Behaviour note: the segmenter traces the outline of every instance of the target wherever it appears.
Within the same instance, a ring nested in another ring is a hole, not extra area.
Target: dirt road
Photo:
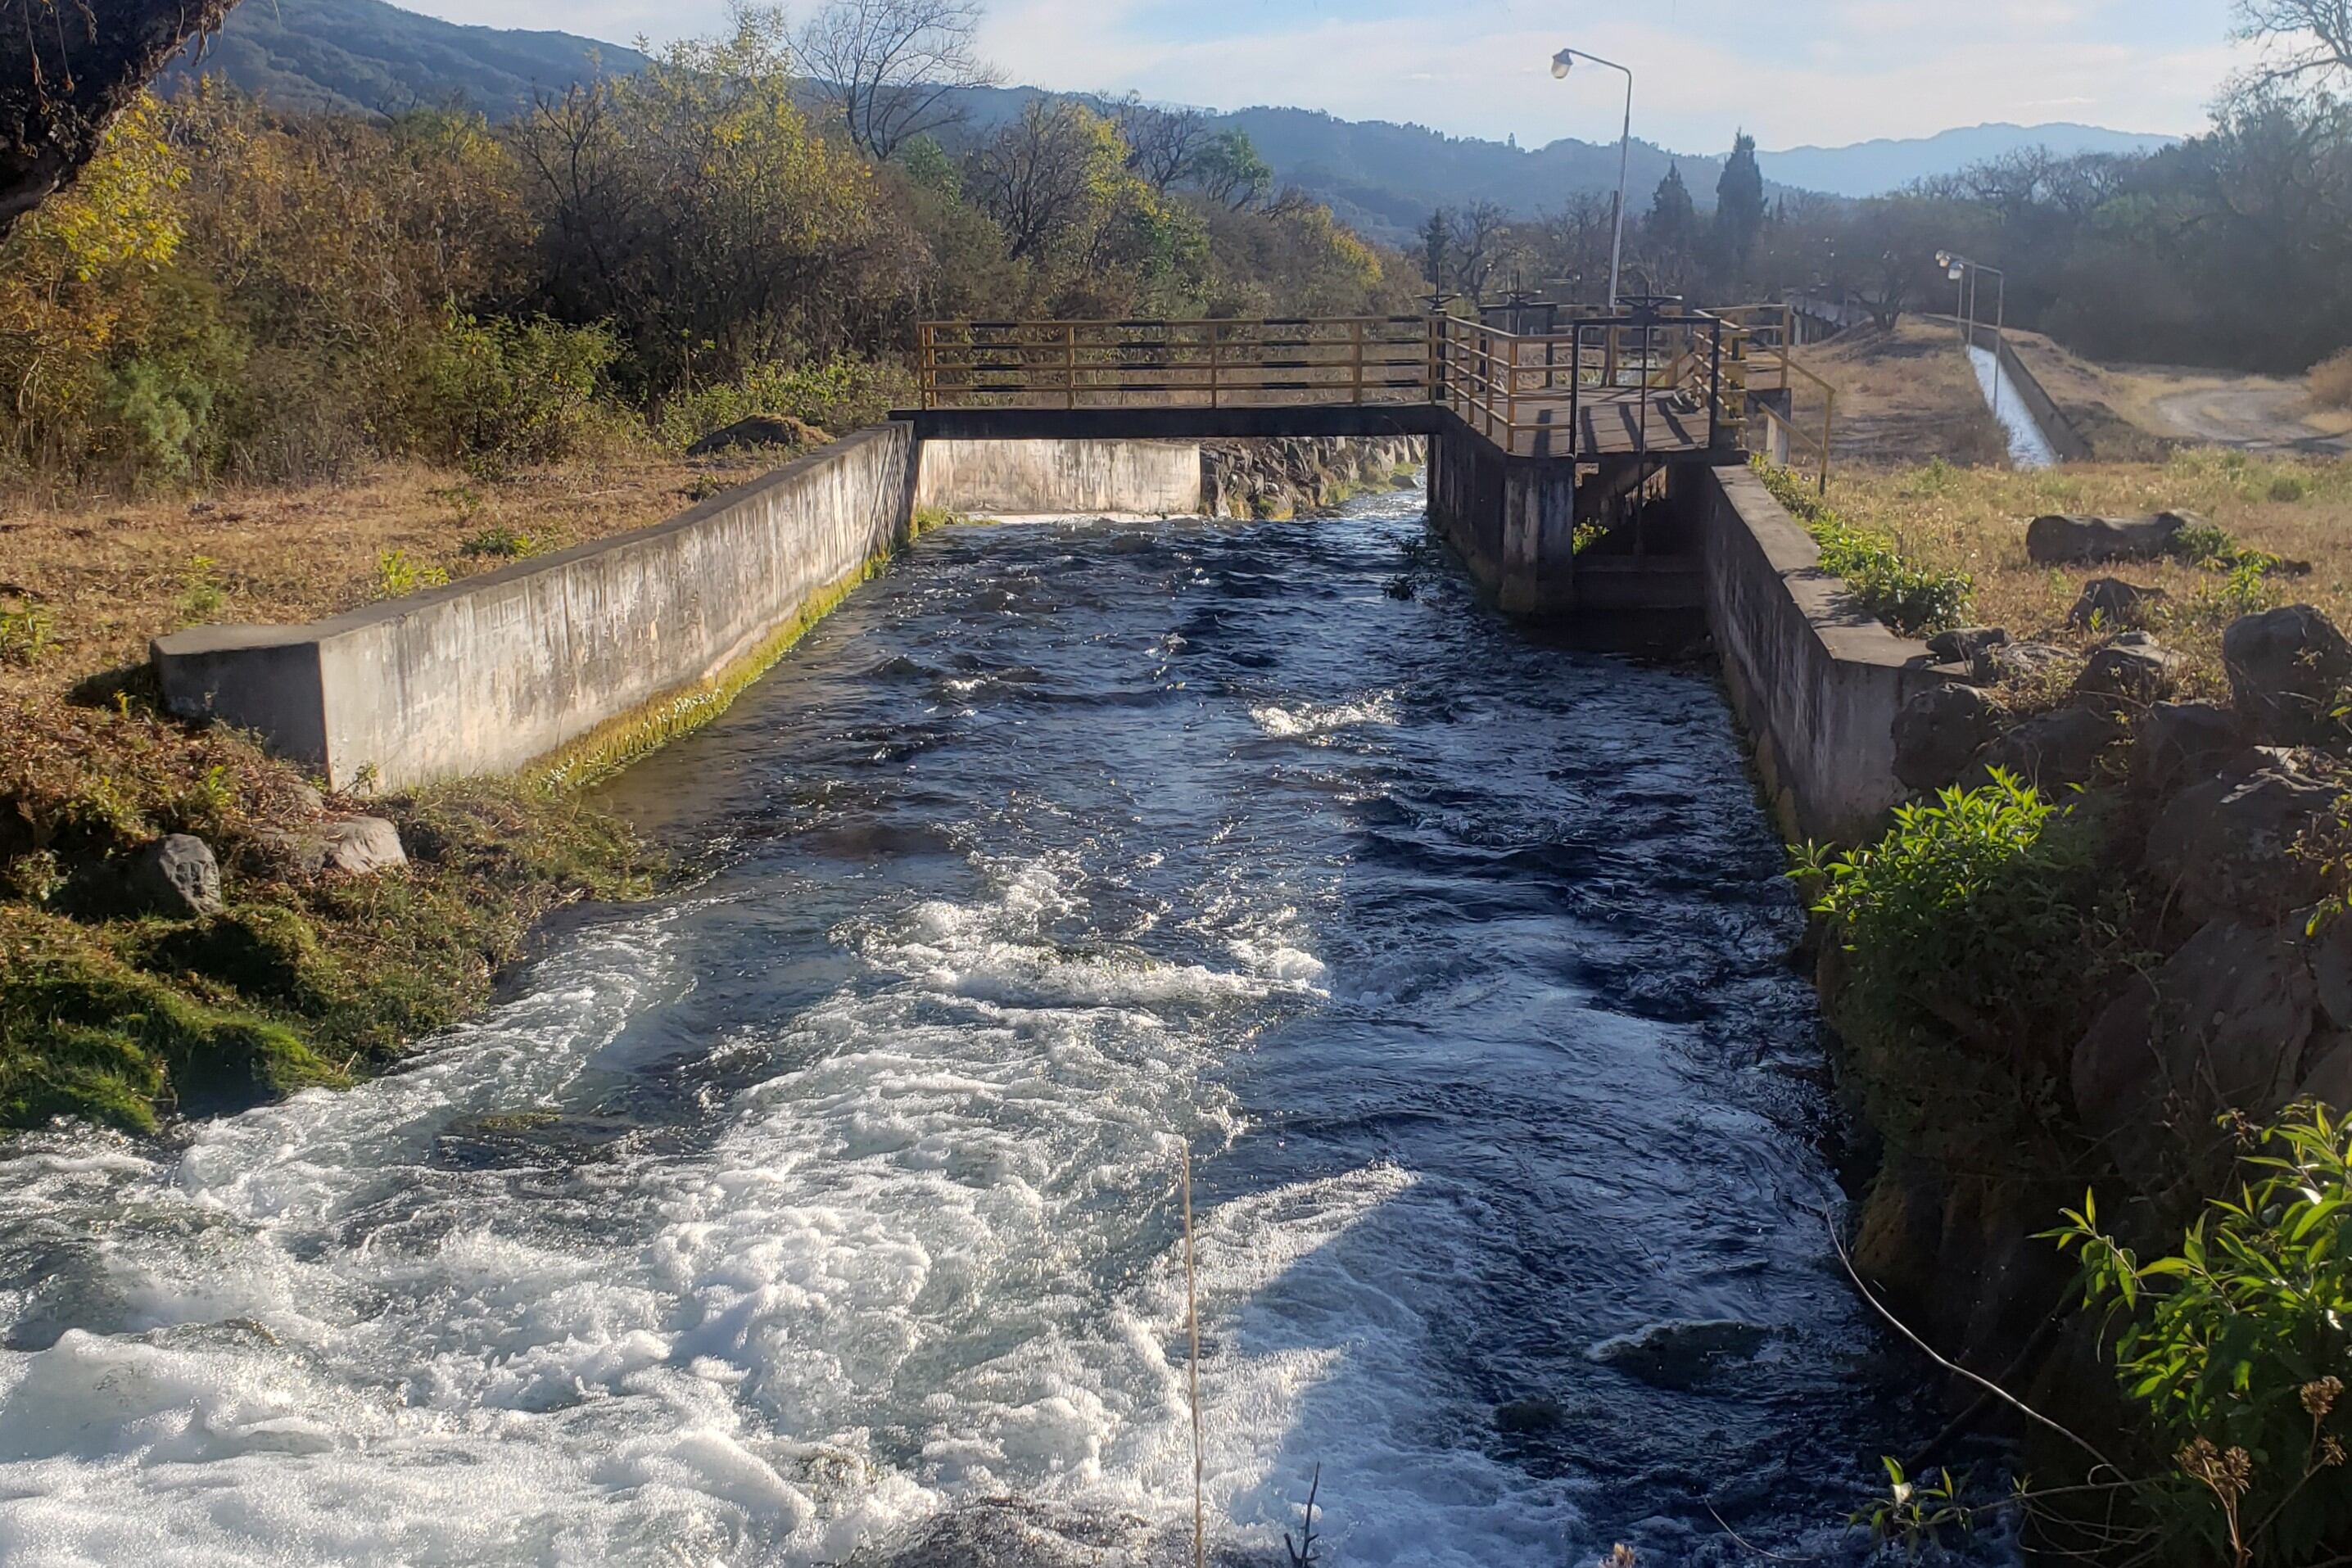
[[[2312,406],[2306,390],[2297,383],[2260,378],[2245,378],[2189,386],[2154,396],[2147,406],[2157,421],[2172,427],[2167,434],[2251,450],[2301,451],[2326,454],[2352,453],[2352,434],[2321,428],[2311,422]]]

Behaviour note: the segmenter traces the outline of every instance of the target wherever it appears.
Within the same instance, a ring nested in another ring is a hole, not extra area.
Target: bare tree
[[[1508,215],[1494,202],[1481,201],[1465,207],[1454,219],[1453,236],[1455,257],[1454,275],[1465,294],[1474,302],[1483,299],[1487,284],[1500,267]]]
[[[1159,191],[1166,191],[1192,178],[1202,157],[1213,141],[1207,116],[1199,110],[1162,108],[1144,102],[1132,93],[1113,110],[1113,120],[1129,149],[1127,166]]]
[[[1019,120],[1005,125],[969,160],[966,186],[976,204],[994,218],[1006,238],[1009,256],[1015,261],[1045,253],[1087,214],[1093,197],[1094,177],[1101,166],[1108,127],[1082,106],[1068,100],[1037,100],[1029,104]]]
[[[0,239],[28,212],[71,181],[93,155],[108,125],[192,38],[217,28],[236,0],[0,0]]]
[[[2240,36],[2252,40],[2281,45],[2284,52],[2260,74],[2260,79],[2277,81],[2340,74],[2352,76],[2352,0],[2235,0]]]
[[[887,160],[908,139],[949,126],[961,117],[953,96],[961,89],[992,84],[995,74],[977,58],[973,39],[983,8],[978,0],[829,0],[803,27],[796,41],[800,62],[814,89],[838,109],[852,141],[873,158]]]

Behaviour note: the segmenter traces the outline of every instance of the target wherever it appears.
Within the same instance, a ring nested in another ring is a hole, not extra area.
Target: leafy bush
[[[394,549],[382,553],[379,558],[375,594],[378,599],[394,599],[425,590],[446,585],[449,580],[446,570],[439,566],[414,561],[404,549]]]
[[[2113,963],[2125,911],[2118,894],[2102,887],[2103,832],[2075,809],[2060,810],[2019,779],[1997,771],[1989,783],[1968,791],[1948,787],[1932,800],[1897,807],[1890,831],[1876,843],[1837,853],[1809,844],[1792,852],[1792,870],[1826,927],[1845,974],[1832,1000],[1857,1053],[1871,1120],[1895,1145],[1930,1153],[1971,1126],[2055,1124],[2055,1083],[2099,975]],[[1982,1115],[1959,1113],[1955,1103],[1969,1093],[1987,1097]]]
[[[2168,1538],[2193,1534],[2208,1549],[2202,1560],[2249,1565],[2340,1561],[2352,1544],[2352,1491],[2345,1469],[2352,1417],[2344,1381],[2352,1375],[2352,1123],[2332,1120],[2325,1107],[2302,1105],[2264,1134],[2248,1164],[2257,1175],[2232,1198],[2215,1199],[2186,1232],[2179,1252],[2145,1263],[2102,1230],[2091,1196],[2053,1237],[2081,1260],[2084,1301],[2125,1322],[2116,1343],[2116,1373],[2128,1396],[2147,1405],[2173,1456],[2176,1470],[2152,1495],[2179,1527]]]
[[[607,373],[621,350],[610,332],[600,327],[569,327],[544,318],[485,319],[454,313],[419,355],[392,423],[399,444],[433,461],[495,470],[561,460],[590,447],[614,432],[620,418],[607,396]]]
[[[663,401],[653,423],[657,440],[680,450],[706,434],[758,413],[788,417],[835,433],[875,423],[908,400],[909,388],[903,371],[871,361],[836,358],[794,367],[773,361],[754,365],[732,381],[674,394]]]
[[[1974,585],[1968,574],[1937,570],[1906,557],[1896,541],[1885,535],[1850,525],[1806,489],[1800,476],[1758,461],[1754,466],[1772,494],[1807,529],[1820,548],[1822,570],[1842,578],[1863,608],[1901,635],[1925,635],[1962,624],[1969,612]]]
[[[54,640],[52,615],[46,609],[37,604],[15,610],[0,610],[0,663],[29,667],[38,664],[51,647]]]
[[[2352,349],[2346,349],[2314,366],[2308,374],[2308,388],[2313,400],[2323,407],[2339,409],[2352,408]]]
[[[226,588],[218,574],[217,564],[212,558],[197,554],[192,558],[183,573],[182,589],[177,606],[183,617],[191,623],[207,621],[220,611],[226,602]]]
[[[520,559],[539,553],[544,546],[532,536],[505,526],[496,526],[480,531],[467,538],[459,548],[466,556],[513,559]]]

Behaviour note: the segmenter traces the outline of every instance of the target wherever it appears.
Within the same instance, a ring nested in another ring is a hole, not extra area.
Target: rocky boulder
[[[2244,778],[2219,777],[2181,790],[2159,814],[2149,836],[2146,864],[2159,883],[2175,890],[2182,908],[2194,918],[2210,919],[2233,915],[2271,921],[2319,900],[2324,892],[2315,866],[2293,852],[2298,839],[2331,811],[2338,792],[2334,787],[2270,768]]]
[[[2190,519],[2179,513],[2164,513],[2152,517],[2125,518],[2054,515],[2037,517],[2028,527],[2026,542],[2030,561],[2042,565],[2091,564],[2116,560],[2153,559],[2165,555]]]
[[[1895,775],[1906,788],[1917,791],[1931,791],[1957,782],[1971,759],[1998,734],[2006,710],[1975,686],[1950,683],[1916,694],[1898,711],[1892,723]]]
[[[2121,638],[2094,652],[2072,688],[2079,698],[2112,708],[2146,708],[2170,696],[2177,686],[2180,656],[2158,646],[2152,639],[2142,636]]]
[[[2158,618],[2168,596],[2162,589],[2136,585],[2116,578],[2099,578],[2089,580],[2068,614],[2067,624],[2077,629],[2108,631],[2144,629]]]
[[[2314,987],[2293,930],[2218,920],[2208,924],[2151,975],[2136,977],[2127,990],[2099,1015],[2072,1054],[2069,1077],[2076,1109],[2090,1132],[2111,1140],[2130,1132],[2116,1149],[2120,1162],[2161,1168],[2140,1137],[2166,1119],[2191,1137],[2210,1137],[2210,1117],[2229,1107],[2265,1115],[2288,1101],[2297,1088],[2303,1049],[2313,1029]]]
[[[2030,678],[2065,667],[2074,656],[2066,649],[2048,643],[2027,642],[1992,644],[1979,648],[1970,658],[1970,677],[1981,685],[1994,685],[2009,679]]]
[[[826,444],[832,438],[827,433],[795,418],[768,414],[754,414],[706,434],[688,447],[688,456],[699,456],[739,448],[766,446],[804,447]]]
[[[360,878],[406,865],[409,861],[394,823],[380,817],[359,817],[290,829],[265,829],[255,836],[277,869],[304,878],[331,871]]]
[[[2352,675],[2352,647],[2325,614],[2311,605],[2284,606],[2235,621],[2223,632],[2222,654],[2235,705],[2260,740],[2288,745],[2323,737],[2334,725],[2331,716]]]
[[[1990,741],[1977,756],[1977,766],[1988,776],[1995,768],[2018,777],[2048,794],[2070,785],[2087,785],[2098,778],[2103,753],[2126,734],[2122,726],[2110,715],[2087,706],[2069,706],[2028,719]]]
[[[223,908],[221,875],[215,853],[203,840],[188,834],[172,834],[135,852],[124,866],[121,885],[130,904],[142,912],[174,918],[192,918],[217,913]]]
[[[2209,779],[2244,747],[2243,731],[2232,711],[2210,703],[2160,703],[2149,708],[2135,724],[2132,784],[2147,796],[2161,799],[2188,785]]]
[[[2007,644],[2011,641],[2005,629],[1971,627],[1948,630],[1930,637],[1927,645],[1931,657],[1938,664],[1972,664],[1980,653]]]

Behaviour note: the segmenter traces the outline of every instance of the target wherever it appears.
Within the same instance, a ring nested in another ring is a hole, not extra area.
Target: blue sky
[[[1414,120],[1450,132],[1539,143],[1564,135],[1613,141],[1622,107],[1621,78],[1599,74],[1555,83],[1545,62],[1567,42],[1624,63],[1636,70],[1635,132],[1680,151],[1717,151],[1743,125],[1768,149],[1916,135],[1991,120],[2074,120],[2133,131],[2193,131],[2223,78],[2248,57],[2229,40],[2229,0],[1654,0],[1611,5],[1585,0],[992,0],[983,43],[1007,80],[1230,108],[1273,102],[1325,110],[1346,118]],[[404,0],[451,20],[509,26],[557,27],[623,42],[711,30],[724,20],[724,0]]]

